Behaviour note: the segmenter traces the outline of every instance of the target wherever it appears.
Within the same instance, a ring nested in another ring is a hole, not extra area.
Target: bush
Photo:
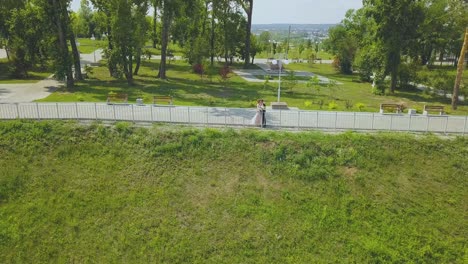
[[[204,74],[204,68],[203,64],[198,63],[196,64],[195,64],[192,66],[193,72],[197,74],[202,75]]]
[[[328,109],[330,110],[334,110],[338,108],[338,104],[334,101],[330,102],[328,105]]]
[[[364,107],[365,109],[365,104],[361,103],[357,103],[355,106],[359,111],[363,111]]]

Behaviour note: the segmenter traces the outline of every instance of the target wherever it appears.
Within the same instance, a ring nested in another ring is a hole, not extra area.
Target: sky
[[[362,7],[362,0],[254,0],[253,21],[254,24],[270,24],[274,23],[291,24],[330,24],[339,23],[344,17],[347,10],[352,9],[358,9]],[[72,9],[76,11],[79,7],[80,0],[72,0]]]

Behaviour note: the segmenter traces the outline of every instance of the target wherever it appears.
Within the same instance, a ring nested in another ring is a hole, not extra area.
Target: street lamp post
[[[94,59],[94,63],[96,63],[96,57],[95,50],[96,46],[95,48],[95,41],[94,43],[95,39],[94,33],[91,38],[91,39],[93,42],[94,50],[93,48],[94,52],[93,50]]]
[[[277,65],[278,65],[278,78],[279,76],[278,89],[277,100],[278,104],[280,102],[281,84],[281,73],[283,65],[284,64],[289,64],[289,61],[287,60],[277,59],[272,61],[272,64]]]

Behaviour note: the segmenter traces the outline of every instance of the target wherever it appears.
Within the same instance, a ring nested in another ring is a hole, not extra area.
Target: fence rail
[[[206,107],[166,106],[123,104],[85,103],[14,103],[12,104],[0,104],[0,119],[6,120],[11,119],[35,119],[39,120],[50,119],[64,119],[113,121],[158,122],[211,125],[236,126],[252,126],[251,120],[255,114],[255,109]],[[290,110],[269,110],[266,115],[268,127],[307,129],[361,130],[405,131],[422,132],[452,133],[465,135],[468,131],[468,116],[451,116],[391,114],[387,114],[356,112],[303,111]]]

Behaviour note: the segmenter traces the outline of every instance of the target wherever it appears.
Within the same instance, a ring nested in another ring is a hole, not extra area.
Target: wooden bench
[[[154,105],[159,104],[161,104],[161,102],[165,102],[169,105],[172,105],[173,104],[173,100],[172,96],[153,96],[153,103]]]
[[[107,104],[112,104],[114,102],[128,103],[128,95],[126,94],[108,94],[107,99]]]
[[[441,115],[445,114],[444,107],[445,106],[434,106],[424,105],[424,109],[423,114],[427,116],[430,111],[439,112],[439,115]]]
[[[390,108],[393,110],[396,110],[396,113],[401,113],[402,111],[402,106],[401,104],[387,103],[385,104],[380,104],[380,113],[382,114],[384,113],[384,109],[387,108],[387,109]]]

